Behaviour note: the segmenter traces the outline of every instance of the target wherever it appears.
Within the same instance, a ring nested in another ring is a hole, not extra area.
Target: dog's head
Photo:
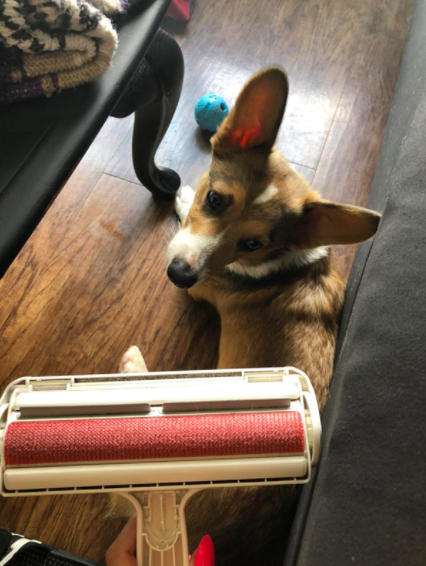
[[[260,277],[275,266],[295,264],[297,259],[306,263],[309,258],[320,257],[326,253],[326,245],[355,243],[368,239],[375,233],[381,215],[365,209],[324,201],[273,147],[284,113],[288,92],[287,75],[280,68],[268,68],[252,77],[241,92],[234,107],[212,139],[213,156],[210,168],[203,176],[196,191],[194,201],[180,230],[170,245],[168,253],[168,275],[177,286],[190,287],[227,267],[235,272]]]

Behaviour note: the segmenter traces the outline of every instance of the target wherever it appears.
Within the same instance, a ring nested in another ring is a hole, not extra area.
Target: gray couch
[[[418,0],[414,9],[409,37],[369,203],[369,207],[384,212],[375,240],[359,247],[350,276],[342,320],[333,382],[323,421],[323,447],[321,460],[313,481],[303,489],[284,566],[393,566],[424,566],[426,562],[426,464],[425,443],[426,379],[426,28],[426,1]]]

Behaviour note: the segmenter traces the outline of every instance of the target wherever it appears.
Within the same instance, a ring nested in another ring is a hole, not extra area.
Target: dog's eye
[[[262,247],[262,245],[260,241],[255,239],[251,239],[246,241],[240,242],[239,246],[242,251],[254,251]]]
[[[214,191],[209,191],[207,195],[207,201],[210,207],[214,210],[216,210],[221,207],[223,201],[221,195],[218,193]]]

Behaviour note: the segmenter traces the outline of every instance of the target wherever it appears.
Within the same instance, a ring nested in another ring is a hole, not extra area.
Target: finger
[[[124,551],[130,554],[135,554],[136,550],[136,515],[133,515],[130,519],[126,524],[116,539],[113,544],[118,546]]]
[[[136,548],[136,516],[133,516],[127,523],[106,553],[106,562],[107,566],[136,566],[136,560],[135,556]]]

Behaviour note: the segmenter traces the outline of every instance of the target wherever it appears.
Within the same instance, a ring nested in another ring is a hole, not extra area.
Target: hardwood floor
[[[163,255],[177,225],[171,205],[157,205],[137,181],[131,163],[131,118],[122,121],[110,118],[42,222],[0,283],[0,381],[3,387],[13,379],[26,375],[48,375],[114,372],[121,354],[132,343],[139,345],[151,370],[211,368],[215,365],[219,325],[216,315],[208,306],[196,305],[166,280]],[[158,153],[157,162],[178,170],[184,183],[195,185],[209,163],[209,142],[196,128],[192,111],[198,97],[209,92],[217,92],[232,104],[242,85],[252,73],[267,64],[278,63],[287,68],[290,80],[290,101],[277,145],[294,165],[327,198],[365,206],[370,191],[406,39],[412,4],[411,0],[262,0],[244,0],[240,2],[198,0],[190,23],[182,34],[176,35],[185,56],[186,74],[182,96],[176,115]],[[0,525],[66,550],[100,560],[122,522],[119,518],[106,518],[106,499],[100,496],[11,499],[0,501]],[[354,251],[352,247],[336,249],[336,264],[343,277],[347,277]]]

